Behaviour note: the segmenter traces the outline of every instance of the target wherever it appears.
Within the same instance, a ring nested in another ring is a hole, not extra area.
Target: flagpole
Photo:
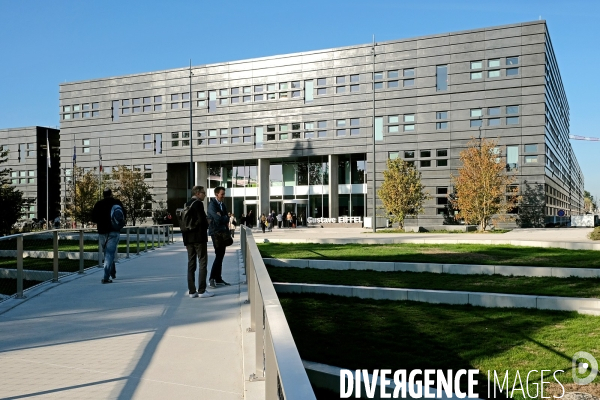
[[[46,204],[46,212],[47,210],[46,217],[46,223],[48,227],[49,219],[49,193],[48,186],[49,174],[50,152],[50,148],[48,134],[48,128],[46,128],[47,153],[46,172]]]
[[[98,142],[99,150],[99,176],[100,190],[100,194],[102,191],[102,159],[100,141],[100,137]]]
[[[76,150],[75,139],[73,139],[73,170],[72,174],[73,184],[73,218],[76,228],[76,220],[75,216],[76,210],[76,197],[77,185],[76,176],[77,178],[76,171]]]

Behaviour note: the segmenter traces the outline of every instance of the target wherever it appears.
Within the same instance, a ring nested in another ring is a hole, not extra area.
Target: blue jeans
[[[120,237],[120,232],[111,232],[107,234],[99,234],[100,244],[103,250],[104,258],[104,280],[108,280],[112,276],[116,274],[115,262],[117,247]]]

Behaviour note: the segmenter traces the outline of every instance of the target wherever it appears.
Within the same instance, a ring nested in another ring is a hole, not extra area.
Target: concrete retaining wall
[[[26,280],[40,281],[44,281],[53,279],[53,271],[24,270],[23,271],[23,278]],[[17,279],[17,270],[15,269],[0,268],[0,278]],[[59,277],[70,273],[66,272],[59,272]]]
[[[32,258],[53,259],[54,255],[54,251],[41,251],[29,250],[23,252],[23,258]],[[58,259],[64,259],[79,260],[80,251],[72,252],[58,251]],[[16,261],[17,254],[17,250],[0,250],[0,257],[11,258],[15,258]],[[84,252],[84,260],[98,260],[98,251],[94,252]],[[126,253],[118,253],[117,256],[119,258],[126,258]],[[131,255],[136,253],[130,253]]]
[[[588,268],[565,268],[517,266],[454,264],[416,263],[394,262],[350,261],[322,260],[292,259],[275,259],[265,258],[264,263],[269,266],[342,270],[371,270],[383,272],[403,271],[408,272],[423,272],[457,274],[484,274],[489,275],[496,274],[506,276],[555,277],[564,278],[569,277],[592,278],[600,278],[600,269]]]
[[[407,300],[437,304],[469,304],[475,306],[509,308],[530,308],[567,311],[576,311],[583,314],[600,315],[600,299],[592,298],[579,298],[525,295],[506,294],[479,292],[473,292],[395,288],[386,288],[354,286],[292,283],[274,283],[275,288],[278,293],[299,293],[324,294],[380,300]]]

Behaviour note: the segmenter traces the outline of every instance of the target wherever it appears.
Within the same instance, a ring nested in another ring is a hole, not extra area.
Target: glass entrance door
[[[306,204],[296,204],[297,220],[298,227],[299,226],[306,226],[307,210],[308,205]]]
[[[244,213],[246,217],[246,225],[249,227],[253,227],[257,226],[257,219],[258,221],[257,212],[257,206],[256,201],[245,201],[244,204]]]

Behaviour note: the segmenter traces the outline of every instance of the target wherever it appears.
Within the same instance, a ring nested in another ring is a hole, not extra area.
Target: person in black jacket
[[[99,236],[100,244],[103,250],[104,258],[104,277],[101,281],[102,284],[112,283],[111,276],[114,280],[116,277],[116,272],[115,261],[118,243],[120,238],[120,232],[113,229],[111,218],[111,210],[114,205],[118,205],[122,208],[125,220],[127,218],[125,209],[120,200],[113,198],[111,189],[108,188],[103,191],[103,199],[97,202],[94,207],[92,213],[92,222],[96,223]]]
[[[229,220],[227,207],[224,203],[225,193],[226,191],[224,187],[220,186],[214,189],[215,198],[212,198],[208,206],[208,216],[210,221],[209,226],[209,233],[212,237],[213,246],[215,250],[215,259],[211,268],[209,280],[209,287],[214,288],[218,286],[229,286],[231,285],[222,279],[222,264],[226,251],[226,247],[220,241],[216,239],[215,233],[223,231],[228,231],[228,226]]]
[[[208,235],[207,237],[208,222],[203,203],[206,196],[206,192],[203,186],[194,186],[192,189],[192,196],[185,206],[191,206],[191,211],[195,212],[198,219],[198,224],[195,230],[182,231],[184,245],[186,246],[188,257],[188,272],[187,276],[189,295],[192,298],[200,297],[201,298],[212,297],[213,293],[206,291],[207,283],[207,259],[208,261],[207,249]],[[198,259],[199,267],[198,290],[196,290],[195,280],[196,262],[196,258]]]

